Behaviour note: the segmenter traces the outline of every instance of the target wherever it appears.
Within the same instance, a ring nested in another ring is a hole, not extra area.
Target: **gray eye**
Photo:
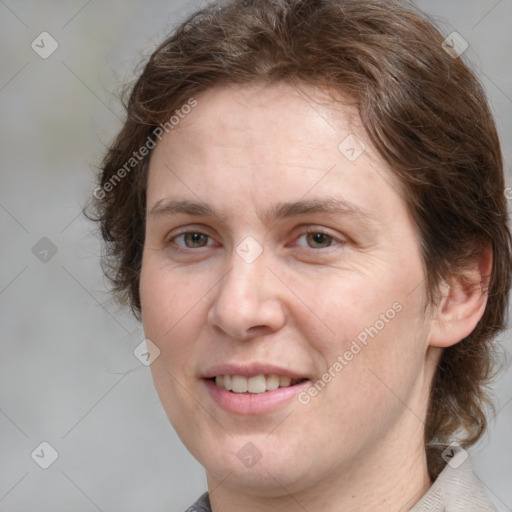
[[[188,233],[183,233],[174,238],[176,244],[183,247],[190,248],[197,248],[206,246],[208,243],[209,236],[205,234],[197,232],[186,232]],[[181,238],[183,239],[183,245],[176,241]]]
[[[311,248],[318,249],[329,247],[333,243],[334,239],[329,235],[325,233],[318,231],[312,231],[305,234],[298,238],[306,237],[306,242],[307,246]]]

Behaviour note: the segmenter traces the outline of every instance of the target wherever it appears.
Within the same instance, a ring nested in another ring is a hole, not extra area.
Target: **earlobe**
[[[474,262],[473,266],[464,270],[461,274],[453,276],[441,284],[440,291],[442,297],[433,314],[433,320],[429,345],[439,347],[448,347],[457,343],[469,335],[475,328],[484,313],[487,302],[489,284],[492,267],[492,251],[491,247],[485,247]]]

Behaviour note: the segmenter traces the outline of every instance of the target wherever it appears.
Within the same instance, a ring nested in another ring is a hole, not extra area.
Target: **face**
[[[422,422],[432,370],[425,363],[430,325],[423,312],[425,301],[424,275],[417,232],[389,168],[372,147],[352,109],[311,99],[322,93],[310,90],[308,97],[285,84],[270,86],[213,88],[197,97],[197,106],[157,145],[152,156],[148,178],[146,233],[140,287],[145,335],[161,352],[151,366],[156,388],[169,418],[186,447],[205,466],[210,480],[230,485],[269,495],[302,490],[339,477],[354,478],[357,472],[379,470],[379,462],[408,443],[419,449],[423,442]]]

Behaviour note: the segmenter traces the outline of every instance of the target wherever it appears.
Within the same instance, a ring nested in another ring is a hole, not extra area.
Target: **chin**
[[[232,486],[241,492],[245,491],[256,496],[277,497],[283,495],[284,489],[291,493],[303,490],[312,483],[311,475],[318,475],[318,468],[311,467],[312,457],[303,450],[292,449],[283,445],[283,440],[276,438],[273,443],[266,435],[228,438],[222,447],[218,445],[196,451],[190,450],[206,470],[208,477],[227,485]]]

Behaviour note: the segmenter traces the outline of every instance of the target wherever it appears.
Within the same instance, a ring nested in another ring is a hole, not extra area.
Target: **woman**
[[[121,300],[129,304],[144,326],[155,386],[170,420],[184,444],[206,469],[209,492],[188,510],[223,512],[238,510],[414,510],[492,510],[465,451],[485,431],[486,386],[493,370],[491,342],[504,327],[511,273],[511,237],[508,229],[502,158],[495,126],[481,87],[460,56],[465,42],[455,33],[445,39],[423,16],[393,1],[230,0],[196,13],[155,50],[130,94],[126,123],[106,155],[95,198],[96,213],[108,250],[109,275]]]

